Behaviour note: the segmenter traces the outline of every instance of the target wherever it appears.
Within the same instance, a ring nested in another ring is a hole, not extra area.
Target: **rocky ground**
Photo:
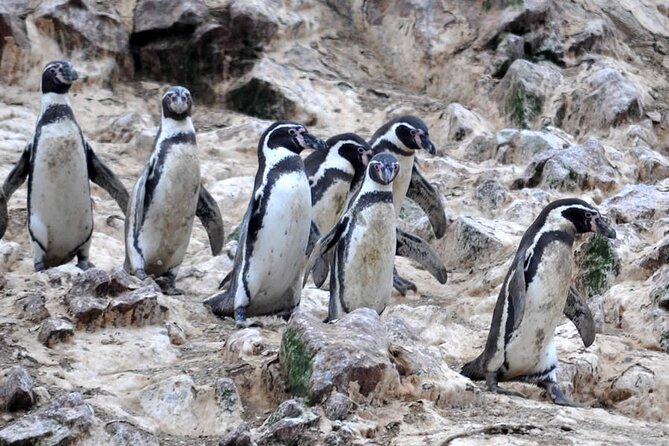
[[[343,445],[550,444],[666,444],[669,438],[669,110],[669,2],[658,0],[486,0],[477,2],[292,0],[120,0],[112,3],[87,0],[11,0],[0,3],[0,178],[5,178],[32,132],[39,110],[39,75],[45,62],[68,57],[82,76],[70,94],[78,121],[96,151],[130,189],[148,157],[159,120],[159,99],[166,86],[179,83],[192,90],[203,180],[220,205],[229,241],[220,257],[211,257],[203,228],[197,223],[178,282],[185,296],[163,296],[150,280],[142,282],[123,274],[123,213],[102,189],[92,186],[96,227],[90,256],[98,268],[83,274],[73,264],[34,274],[26,225],[26,188],[19,189],[9,201],[10,223],[0,249],[0,444],[228,445],[311,444]],[[258,137],[271,120],[287,118],[305,123],[313,133],[325,137],[350,130],[368,138],[387,119],[410,112],[427,121],[438,155],[419,154],[420,168],[441,193],[449,224],[445,237],[435,240],[426,217],[408,201],[399,224],[431,241],[451,271],[444,286],[409,261],[398,258],[399,270],[418,284],[419,293],[397,296],[381,317],[362,309],[328,327],[320,322],[327,311],[327,292],[306,285],[300,310],[290,322],[263,317],[264,327],[236,330],[232,321],[214,318],[201,303],[231,267],[237,228],[251,191]],[[499,289],[521,234],[548,202],[575,195],[596,204],[619,232],[615,241],[583,236],[577,243],[575,285],[588,300],[599,330],[594,344],[586,349],[569,321],[557,328],[561,386],[586,408],[556,408],[538,388],[523,384],[507,384],[528,398],[493,395],[456,372],[482,349]]]

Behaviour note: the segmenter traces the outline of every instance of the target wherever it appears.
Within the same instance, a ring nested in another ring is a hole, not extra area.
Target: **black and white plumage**
[[[299,303],[301,291],[301,273],[305,263],[312,227],[311,193],[300,152],[307,147],[325,151],[325,143],[308,133],[304,126],[290,121],[277,121],[263,133],[258,146],[258,158],[259,166],[256,174],[253,193],[240,229],[239,244],[232,271],[224,281],[229,284],[229,289],[214,295],[204,302],[216,315],[223,316],[234,316],[237,326],[248,326],[247,316],[270,315],[289,315]]]
[[[190,240],[193,222],[197,214],[207,231],[213,256],[218,255],[222,249],[224,237],[222,218],[218,206],[207,190],[201,185],[200,166],[197,150],[195,130],[191,119],[192,99],[189,91],[185,87],[176,86],[168,89],[162,97],[162,112],[160,128],[154,143],[154,149],[146,166],[134,187],[130,203],[125,234],[126,254],[125,269],[142,279],[148,274],[157,277],[166,276],[167,283],[163,290],[170,294],[182,293],[175,286],[175,280]]]
[[[442,238],[446,230],[446,221],[444,209],[437,191],[420,173],[415,164],[415,152],[422,149],[433,155],[437,150],[430,139],[426,124],[418,117],[409,115],[396,118],[386,123],[375,132],[370,141],[370,145],[375,153],[391,153],[399,160],[400,172],[393,186],[393,198],[397,217],[399,215],[404,199],[408,197],[417,203],[427,214],[436,238]],[[438,254],[423,240],[418,237],[398,231],[397,237],[398,243],[397,255],[411,258],[422,265],[441,283],[445,283],[447,279],[447,272]],[[415,284],[394,272],[394,286],[403,296],[410,290],[416,291]]]
[[[343,314],[362,307],[372,308],[381,314],[392,292],[393,278],[393,265],[396,246],[396,219],[392,196],[392,183],[401,168],[395,157],[387,153],[374,155],[368,166],[364,181],[360,190],[351,203],[348,209],[335,226],[315,244],[306,268],[305,281],[310,271],[318,259],[329,251],[334,249],[334,254],[330,272],[330,295],[328,321],[336,320]]]
[[[93,219],[89,180],[103,187],[116,201],[125,214],[128,201],[128,194],[124,186],[94,153],[76,121],[67,95],[72,83],[79,77],[69,61],[55,61],[47,64],[42,72],[41,85],[41,110],[32,140],[27,144],[19,161],[10,173],[3,186],[4,197],[8,200],[14,192],[28,177],[28,228],[32,244],[34,265],[37,271],[69,262],[76,254],[79,268],[86,269],[90,266],[88,256],[93,226]]]
[[[573,245],[576,234],[594,232],[610,238],[615,238],[615,231],[607,225],[594,207],[580,199],[565,199],[555,201],[546,206],[522,237],[520,244],[501,289],[493,314],[491,326],[484,352],[477,358],[464,366],[461,373],[471,379],[486,380],[488,389],[495,392],[517,394],[499,388],[498,381],[516,380],[536,383],[545,388],[555,403],[565,405],[574,404],[563,395],[555,380],[558,362],[554,340],[554,332],[564,313],[575,315],[588,308],[570,286],[573,264]],[[578,324],[589,321],[587,317],[570,317],[576,324],[586,344],[595,339],[586,333]]]

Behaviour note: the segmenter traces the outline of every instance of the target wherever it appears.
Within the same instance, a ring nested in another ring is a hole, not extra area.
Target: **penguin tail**
[[[464,365],[460,372],[463,375],[471,379],[476,381],[485,379],[485,374],[483,364],[483,353],[480,356]]]
[[[234,299],[233,294],[226,290],[226,291],[215,294],[204,301],[204,305],[211,309],[214,314],[220,317],[230,317],[234,316]]]

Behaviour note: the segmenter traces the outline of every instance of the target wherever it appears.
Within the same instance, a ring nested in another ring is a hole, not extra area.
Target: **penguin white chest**
[[[335,180],[333,182],[324,193],[322,197],[314,207],[313,211],[314,215],[314,220],[322,236],[335,225],[345,209],[348,201],[349,183],[345,181]]]
[[[410,183],[415,156],[413,154],[410,156],[403,156],[398,154],[394,154],[399,163],[400,167],[399,171],[396,177],[393,181],[393,203],[395,208],[396,216],[399,216],[400,211]]]
[[[392,291],[393,275],[393,268],[396,245],[396,220],[394,206],[390,203],[378,203],[360,212],[352,229],[346,251],[345,261],[343,265],[338,265],[344,272],[343,284],[339,286],[342,301],[349,312],[357,308],[366,307],[371,308],[380,313],[385,307]]]
[[[563,313],[572,275],[573,260],[572,247],[560,242],[553,242],[544,249],[543,254],[535,275],[527,289],[525,306],[522,320],[518,328],[513,334],[507,346],[506,357],[509,368],[507,373],[508,377],[540,373],[549,369],[557,364],[557,359],[554,341],[554,335],[555,329],[563,317]]]
[[[86,154],[80,130],[74,121],[66,119],[42,126],[34,151],[33,166],[30,180],[30,211],[29,226],[32,234],[46,249],[49,258],[56,258],[66,256],[85,242],[92,232],[93,222]]]
[[[306,251],[311,225],[311,194],[309,185],[305,172],[292,172],[281,175],[270,190],[265,209],[265,214],[262,218],[262,226],[257,233],[257,237],[253,245],[252,257],[248,259],[247,281],[252,299],[253,307],[263,307],[265,303],[285,307],[285,302],[278,301],[286,292],[294,287],[299,278],[306,259]],[[295,294],[299,300],[299,289]]]

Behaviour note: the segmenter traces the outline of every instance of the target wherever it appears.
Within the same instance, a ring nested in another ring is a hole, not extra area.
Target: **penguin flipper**
[[[505,339],[512,334],[507,333],[509,322],[512,322],[511,329],[513,332],[518,328],[523,318],[525,305],[527,288],[525,278],[525,272],[522,264],[516,264],[510,272],[508,280],[506,297],[508,301],[507,316],[507,324],[504,328]]]
[[[564,310],[564,313],[567,318],[574,323],[586,348],[590,346],[594,341],[596,332],[594,319],[589,307],[583,298],[572,285],[569,290]]]
[[[326,262],[328,261],[323,259],[324,255],[335,246],[348,226],[350,219],[346,214],[339,221],[328,233],[323,236],[316,242],[305,267],[305,272],[303,280],[303,286],[306,284],[309,274],[318,262]],[[324,276],[321,280],[321,274],[318,274],[318,278],[315,277],[315,281],[320,279],[320,284],[316,283],[319,288],[325,280]],[[319,271],[324,268],[319,265]],[[325,265],[325,269],[327,272],[327,263]]]
[[[419,237],[406,233],[398,228],[396,231],[396,255],[413,259],[423,266],[442,284],[446,283],[447,279],[447,272],[443,262],[439,256],[429,244]]]
[[[2,188],[0,188],[0,239],[3,237],[7,227],[8,217],[7,203]]]
[[[428,217],[436,238],[439,239],[445,235],[447,224],[443,205],[437,191],[421,174],[414,163],[412,170],[411,178],[406,196],[418,204]]]
[[[7,177],[3,185],[2,189],[4,193],[5,200],[9,200],[16,189],[21,186],[28,176],[30,169],[30,160],[32,149],[32,143],[28,142],[26,145],[18,161]]]
[[[89,179],[106,190],[117,203],[126,216],[128,209],[129,196],[126,189],[119,179],[114,174],[96,155],[88,142],[86,141],[87,163]]]
[[[201,221],[207,232],[211,248],[212,255],[216,256],[221,252],[225,238],[224,233],[224,228],[220,210],[216,201],[205,188],[201,185],[199,193],[196,211],[196,215]]]

